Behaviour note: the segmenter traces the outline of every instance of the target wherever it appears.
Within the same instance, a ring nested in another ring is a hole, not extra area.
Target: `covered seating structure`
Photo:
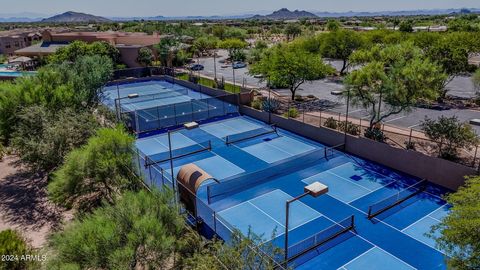
[[[195,164],[192,163],[182,166],[177,175],[178,190],[180,195],[180,201],[184,203],[184,205],[189,212],[194,213],[195,217],[197,217],[196,204],[197,192],[203,182],[210,180],[218,182],[218,181]]]

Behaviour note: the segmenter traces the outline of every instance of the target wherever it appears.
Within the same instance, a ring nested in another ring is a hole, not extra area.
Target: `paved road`
[[[465,109],[460,110],[456,109],[440,111],[420,108],[416,108],[410,112],[406,112],[388,117],[385,122],[389,124],[405,128],[419,128],[420,123],[426,117],[435,119],[442,115],[447,116],[451,116],[455,115],[462,121],[468,121],[474,118],[480,118],[480,111]],[[326,79],[303,83],[296,94],[305,95],[313,95],[321,99],[333,101],[339,104],[331,110],[334,112],[346,113],[346,108],[345,101],[337,96],[331,95],[331,91],[336,90],[343,90],[343,85]],[[467,98],[475,96],[475,91],[470,77],[466,76],[459,76],[452,81],[447,87],[450,95]],[[248,74],[248,68],[235,69],[235,82],[241,85],[243,81],[247,85],[253,87],[265,87],[265,82],[261,82],[261,80],[253,77]],[[231,66],[223,67],[219,61],[227,57],[227,52],[223,50],[219,50],[217,59],[217,78],[223,77],[228,81],[233,81],[233,74]],[[200,73],[214,78],[214,72],[213,57],[209,58],[202,58],[198,60],[206,68]],[[350,108],[350,116],[358,118],[368,118],[368,113],[364,110],[360,108]],[[342,65],[341,61],[331,60],[325,60],[339,71]],[[290,91],[287,89],[277,89],[276,92],[282,95],[290,96]],[[477,134],[480,134],[480,127],[474,126]]]

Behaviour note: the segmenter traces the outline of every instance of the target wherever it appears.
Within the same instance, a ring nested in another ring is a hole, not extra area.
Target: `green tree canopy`
[[[448,91],[446,85],[455,77],[465,72],[469,71],[469,66],[468,59],[470,53],[476,52],[475,44],[473,46],[468,34],[460,34],[456,33],[455,35],[448,35],[438,39],[436,43],[429,47],[427,53],[431,60],[437,62],[448,76],[444,80],[440,97],[444,99]]]
[[[285,36],[286,34],[287,40],[292,40],[301,35],[302,33],[302,26],[296,23],[289,23],[285,28],[284,32]]]
[[[235,61],[237,60],[241,60],[239,56],[242,54],[244,48],[245,49],[246,48],[248,44],[244,41],[238,39],[232,38],[234,39],[226,39],[222,41],[219,43],[219,47],[224,49],[228,51],[229,57],[231,59]]]
[[[43,106],[52,111],[60,111],[69,106],[75,110],[91,108],[97,105],[101,99],[101,88],[110,78],[113,72],[113,67],[110,59],[104,56],[85,56],[77,59],[77,62],[65,62],[61,64],[52,64],[42,68],[38,72],[35,76],[24,77],[16,80],[15,83],[5,82],[0,82],[0,136],[7,145],[10,140],[14,129],[18,122],[19,112],[26,107],[33,105]]]
[[[410,20],[405,20],[401,22],[400,22],[399,26],[399,30],[400,32],[409,33],[413,32],[413,22]]]
[[[37,105],[33,105],[24,108],[19,112],[18,119],[12,141],[12,145],[20,156],[21,160],[35,169],[48,172],[61,164],[65,155],[75,148],[84,144],[88,138],[92,135],[99,126],[96,120],[89,111],[83,112],[74,110],[67,108],[60,111],[52,111],[42,106]]]
[[[251,66],[250,72],[253,74],[260,74],[264,75],[264,79],[268,81],[269,85],[284,86],[288,87],[294,100],[297,89],[306,81],[320,79],[333,72],[333,68],[325,64],[319,55],[309,53],[296,43],[293,44],[281,44],[274,47],[265,52],[265,54],[260,61]]]
[[[18,270],[33,269],[37,269],[41,266],[34,262],[29,262],[20,258],[23,256],[32,254],[32,248],[30,248],[26,242],[18,232],[10,229],[0,231],[0,255],[5,256],[15,256],[14,260],[3,260],[0,264],[0,270]]]
[[[64,47],[60,48],[53,54],[49,58],[49,62],[54,63],[62,63],[66,61],[71,62],[75,62],[79,58],[85,56],[91,56],[95,55],[100,56],[105,56],[109,58],[114,63],[118,63],[120,58],[120,54],[117,48],[110,44],[106,42],[94,42],[89,44],[82,41],[75,41]]]
[[[477,92],[477,94],[480,90],[480,69],[477,69],[477,70],[472,77],[472,81]]]
[[[437,225],[433,226],[430,236],[436,240],[437,246],[440,250],[444,251],[449,258],[447,262],[449,269],[468,270],[480,269],[480,235],[479,231],[480,223],[480,177],[477,176],[468,178],[464,186],[459,188],[457,192],[451,194],[446,197],[447,202],[452,206],[448,215]]]
[[[329,20],[326,25],[327,30],[331,32],[332,32],[336,31],[340,29],[341,25],[337,20]]]
[[[425,57],[420,49],[409,42],[396,45],[391,45],[384,48],[381,46],[377,45],[368,50],[360,50],[353,53],[350,59],[356,64],[363,65],[363,67],[350,73],[345,80],[346,87],[351,97],[351,103],[362,107],[369,111],[370,115],[370,130],[387,117],[412,108],[420,99],[432,99],[437,97],[442,82],[445,76],[440,67]]]
[[[363,39],[360,35],[353,31],[341,30],[332,32],[325,34],[322,39],[321,50],[322,56],[330,58],[339,59],[343,61],[342,70],[339,72],[343,75],[345,71],[348,67],[348,60],[351,54],[356,50],[362,47],[363,43]]]
[[[196,50],[200,52],[200,54],[207,54],[212,50],[218,48],[219,40],[219,39],[213,36],[201,36],[194,41],[193,45],[195,49]]]
[[[153,53],[151,49],[147,47],[143,47],[139,49],[138,53],[137,62],[144,66],[148,66],[151,65],[154,59],[154,57]]]
[[[176,240],[180,238],[185,229],[184,219],[178,214],[179,210],[173,202],[171,193],[166,193],[141,191],[136,193],[132,192],[126,192],[118,199],[114,205],[107,205],[96,210],[92,213],[67,225],[64,231],[55,234],[51,241],[53,252],[47,268],[49,269],[167,269],[168,259],[173,257],[173,253],[177,248],[178,244]]]
[[[100,205],[102,201],[109,203],[113,203],[118,196],[124,191],[138,188],[140,183],[133,175],[134,171],[132,149],[134,139],[123,130],[121,126],[114,129],[103,128],[97,131],[97,134],[89,139],[86,145],[72,151],[66,156],[64,164],[53,174],[52,180],[48,186],[49,196],[55,202],[69,208],[75,206],[82,211],[88,211]]]
[[[172,67],[176,52],[176,48],[180,43],[176,38],[172,37],[169,37],[161,39],[160,43],[155,45],[154,47],[157,52],[160,61],[161,61],[162,65],[168,67]]]
[[[441,116],[436,120],[426,118],[421,125],[422,129],[427,137],[436,142],[440,157],[451,160],[456,160],[459,156],[459,151],[463,148],[468,148],[470,149],[475,146],[479,141],[475,132],[469,124],[459,121],[456,116],[449,117]]]

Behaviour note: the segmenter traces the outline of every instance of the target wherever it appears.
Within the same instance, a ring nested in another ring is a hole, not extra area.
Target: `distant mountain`
[[[45,14],[41,13],[23,12],[19,12],[21,13],[0,13],[0,22],[32,22],[39,21],[43,18],[50,16],[50,15]]]
[[[286,8],[281,9],[273,12],[273,13],[266,15],[256,15],[250,18],[252,19],[269,20],[288,20],[293,19],[310,18],[314,18],[318,17],[314,14],[306,11],[301,11],[297,10],[291,11]]]
[[[242,19],[246,19],[255,15],[253,14],[243,14],[239,15],[222,15],[214,16],[216,15],[210,16],[176,16],[168,17],[164,16],[138,17],[107,17],[114,21],[132,21],[137,20],[137,21],[141,20],[150,21],[178,21],[182,20],[189,21],[187,20],[196,21],[206,21],[225,20]]]
[[[333,18],[338,17],[361,17],[384,16],[408,16],[431,15],[435,15],[458,14],[464,14],[468,10],[468,13],[480,13],[480,9],[476,8],[471,9],[441,9],[421,10],[399,11],[389,11],[367,12],[356,12],[352,11],[346,12],[313,12],[319,17]]]
[[[42,20],[42,22],[60,22],[69,23],[88,22],[107,22],[112,21],[106,18],[93,15],[89,14],[70,11],[57,15]]]
[[[38,18],[20,17],[0,17],[0,23],[4,23],[21,22],[37,22],[41,20],[42,20],[42,18]]]
[[[70,11],[62,14],[47,18],[49,15],[44,14],[27,12],[17,13],[0,13],[0,22],[36,22],[40,21],[47,22],[91,22],[124,21],[142,20],[151,21],[174,21],[189,20],[194,21],[249,19],[259,19],[282,20],[305,18],[312,18],[321,17],[326,18],[349,17],[395,16],[435,15],[453,15],[469,13],[480,13],[480,8],[433,9],[429,10],[393,11],[363,12],[357,12],[353,11],[343,12],[336,12],[314,11],[310,12],[297,10],[293,11],[283,8],[268,15],[269,11],[259,11],[253,12],[228,14],[213,16],[163,16],[111,17],[105,18],[87,14],[74,12]]]

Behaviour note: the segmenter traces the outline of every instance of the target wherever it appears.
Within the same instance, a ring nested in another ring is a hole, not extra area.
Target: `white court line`
[[[161,142],[158,138],[154,138],[155,142],[156,141],[167,150],[169,149],[169,147]]]
[[[403,184],[407,184],[403,182],[402,179],[398,179],[387,176],[381,173],[379,173],[371,169],[362,167],[354,164],[355,163],[349,162],[348,162],[333,168],[332,169],[340,167],[350,163],[354,165],[355,166],[362,168],[361,169],[370,171],[374,173],[382,176],[389,179],[393,180],[394,181],[390,182],[382,187],[380,187],[382,188],[394,183],[395,182],[399,182]],[[422,191],[422,193],[424,193],[436,198],[440,199],[440,200],[444,201],[444,197],[443,199],[441,196],[433,194],[427,191]],[[418,181],[415,179],[411,179],[416,181],[416,183],[412,185],[415,185],[423,180]],[[409,188],[413,186],[411,185],[406,185],[408,186],[405,188]],[[372,191],[376,191],[381,188],[379,188],[378,188]]]
[[[435,250],[443,254],[443,252],[435,248],[425,244],[426,243],[421,242],[409,235],[405,233],[393,226],[375,217],[371,220],[375,220],[375,221],[383,224],[401,233],[406,236],[411,238],[421,243],[426,245],[426,246]],[[358,211],[364,214],[364,215],[368,215],[367,213],[360,209],[352,205],[347,204],[347,206],[349,206]],[[327,194],[327,196],[331,196],[332,198],[336,199],[335,197],[330,195],[331,194]],[[338,201],[342,202],[341,200]],[[325,214],[324,216],[326,217]]]
[[[378,188],[359,197],[355,198],[352,200],[347,202],[333,194],[327,194],[330,196],[348,205],[352,202],[353,202],[376,191],[382,188],[384,188],[384,186],[382,186]],[[357,185],[359,185],[333,173],[330,173],[327,169],[327,171],[322,172],[306,178],[302,179],[301,181],[308,185],[310,183],[308,183],[304,181],[310,178],[315,177],[323,173],[329,173],[338,176],[341,180],[345,180],[353,184]],[[365,189],[367,188],[362,187]],[[371,190],[366,189],[369,191]]]
[[[372,190],[367,188],[352,181],[351,181],[348,179],[327,170],[326,173],[328,173],[338,177],[348,182],[357,186],[366,190],[370,192],[372,192]]]
[[[411,269],[417,269],[415,268],[409,264],[398,258],[392,254],[386,251],[373,243],[360,235],[354,232],[355,236],[356,236],[368,243],[378,248],[386,253],[390,254],[393,257],[399,260],[409,266],[413,268]],[[328,216],[322,214],[323,216],[335,224],[338,224],[338,222],[336,222],[328,217]],[[405,235],[406,235],[415,240],[417,240],[416,239],[404,233],[401,233]],[[357,211],[364,212],[352,206],[352,208],[357,209]],[[391,226],[391,225],[386,224],[386,225]],[[328,193],[327,196],[330,196]],[[425,243],[419,242],[421,243],[423,244]],[[427,245],[427,247],[431,247]],[[419,241],[417,239],[418,243]],[[381,220],[380,222],[382,222]],[[397,230],[398,232],[398,229]]]
[[[240,203],[229,207],[217,212],[219,214],[223,212],[228,211],[232,209],[241,205],[246,204],[250,201],[248,200],[246,201],[244,201]]]
[[[330,169],[330,170],[333,169],[351,164],[355,167],[358,167],[362,169],[363,170],[373,172],[371,173],[377,174],[386,178],[394,180],[390,183],[392,183],[399,180],[397,179],[395,179],[373,170],[373,169],[366,168],[362,166],[360,166],[352,162],[348,162],[346,163],[345,163],[336,167]]]
[[[308,205],[302,202],[301,201],[301,200],[298,201],[308,208],[311,208],[309,209],[321,215],[322,216],[323,216],[322,214]],[[285,194],[293,199],[293,197],[287,193],[280,189],[277,189],[281,192]]]
[[[279,150],[287,154],[291,157],[295,156],[295,155],[291,153],[276,146],[268,143],[269,142],[263,142],[266,144]]]
[[[273,221],[281,226],[281,228],[285,228],[285,226],[283,225],[274,218],[264,211],[252,203],[251,203],[249,199],[248,203],[260,211],[268,217],[273,220]]]
[[[442,221],[438,219],[431,216],[427,216],[430,218],[436,221],[441,222],[442,222]]]
[[[371,248],[357,256],[346,263],[340,268],[346,269],[345,266],[346,266],[362,256],[366,254],[372,250],[376,248],[376,245],[372,246]]]
[[[264,214],[270,219],[274,221],[275,223],[279,224],[281,228],[285,229],[285,226],[280,222],[260,208],[253,203],[254,200],[262,197],[267,196],[274,192],[281,192],[291,198],[293,198],[292,196],[279,189],[276,189],[251,199],[218,212],[219,214],[225,211],[228,211],[236,207],[247,203],[251,205]],[[308,223],[321,217],[323,217],[323,215],[317,211],[306,204],[300,201],[303,205],[303,207],[306,207],[311,209],[311,210],[317,214],[317,216],[311,218],[296,226],[289,229],[289,231],[292,231]],[[285,234],[283,230],[280,234],[275,235],[275,238],[270,239],[263,242],[264,243],[268,241],[271,241]]]
[[[342,200],[342,199],[337,197],[336,195],[328,194],[328,196],[330,196],[335,199],[345,204],[346,204],[348,203]],[[303,180],[309,179],[307,178],[306,178],[302,180],[302,182],[308,185],[310,183],[308,183]]]
[[[409,267],[412,269],[418,269],[397,257],[389,252],[386,251],[378,246],[376,246],[374,247],[368,251],[366,253],[362,254],[362,256],[374,249],[378,249],[382,251],[388,255],[389,255],[394,259],[400,262],[400,263]],[[354,261],[350,261],[349,263],[344,265],[343,267],[346,268],[348,264],[352,263]],[[359,257],[358,257],[354,260],[359,259]]]
[[[422,220],[427,217],[429,217],[435,220],[439,220],[430,216],[430,215],[440,209],[447,205],[448,204],[445,204],[441,206],[430,212],[420,219],[416,221],[408,226],[401,230],[403,232],[412,226],[416,224]]]
[[[270,194],[271,193],[275,192],[279,192],[283,193],[283,194],[288,196],[289,199],[288,200],[295,198],[293,197],[289,194],[280,189],[276,189],[271,191],[254,198],[253,198],[248,201],[252,201],[256,199]],[[303,206],[308,208],[312,211],[318,214],[320,215],[316,218],[323,216],[323,215],[316,210],[311,207],[308,205],[299,200],[298,202],[302,204],[303,204]],[[285,203],[287,201],[286,199]]]
[[[348,204],[349,204],[364,197],[373,193],[383,188],[386,188],[386,186],[381,186],[377,188],[368,193],[357,198],[348,202]],[[394,183],[392,182],[388,184]],[[393,181],[395,182],[398,180]]]

